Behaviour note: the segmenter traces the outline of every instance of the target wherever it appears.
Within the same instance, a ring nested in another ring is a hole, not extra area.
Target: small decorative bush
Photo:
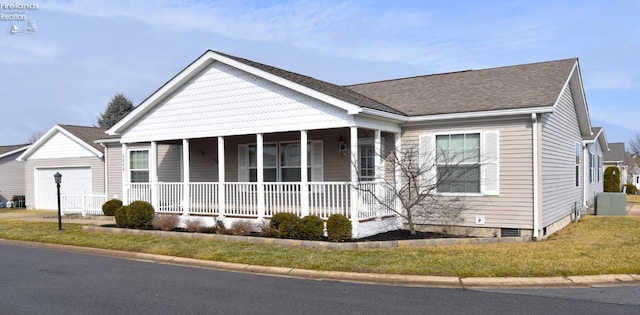
[[[186,230],[190,232],[197,232],[204,224],[203,220],[200,218],[194,218],[186,221]]]
[[[329,217],[327,221],[327,228],[328,240],[338,242],[347,240],[352,237],[352,226],[350,220],[346,216],[339,214],[334,214]]]
[[[230,235],[246,236],[251,234],[253,226],[252,225],[248,220],[239,220],[241,221],[236,221],[232,224],[230,229],[229,230]]]
[[[116,211],[123,205],[122,201],[117,199],[112,199],[105,202],[102,206],[102,210],[104,215],[107,216],[114,216]]]
[[[276,236],[276,234],[273,228],[271,228],[270,223],[269,221],[263,220],[258,226],[259,232],[260,230],[260,235],[264,237],[271,237]]]
[[[300,222],[300,238],[310,240],[317,240],[321,239],[323,235],[324,225],[324,221],[319,217],[314,215],[310,215],[303,218]]]
[[[127,212],[127,220],[130,227],[141,228],[150,226],[154,216],[155,212],[153,207],[150,203],[143,201],[135,201],[128,205]]]
[[[130,225],[127,217],[128,207],[126,206],[121,206],[121,207],[117,209],[114,215],[115,221],[116,221],[116,225],[121,228],[128,228]]]
[[[284,238],[289,238],[294,239],[299,237],[300,233],[300,224],[301,220],[296,214],[290,213],[285,213],[284,212],[273,215],[270,221],[270,226],[273,230],[277,236]]]
[[[175,230],[177,227],[179,223],[180,219],[178,215],[166,214],[159,214],[155,215],[152,221],[152,225],[154,228],[158,228],[164,231],[168,231]]]
[[[626,193],[629,194],[637,194],[638,191],[635,185],[633,184],[627,184],[625,185],[626,189]]]

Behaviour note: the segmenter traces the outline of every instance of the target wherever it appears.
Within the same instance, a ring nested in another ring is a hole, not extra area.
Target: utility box
[[[624,193],[603,192],[596,195],[596,200],[595,215],[610,215],[615,216],[626,215],[626,194]]]

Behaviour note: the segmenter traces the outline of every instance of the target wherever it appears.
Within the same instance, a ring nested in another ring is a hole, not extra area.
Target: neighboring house
[[[603,185],[604,177],[603,169],[604,161],[603,155],[604,157],[605,152],[609,152],[609,145],[606,139],[605,133],[603,127],[592,127],[592,136],[585,137],[583,144],[585,160],[584,175],[583,177],[585,190],[584,191],[585,195],[583,199],[585,203],[581,210],[582,210],[582,214],[586,214],[587,210],[591,210],[593,212],[595,205],[595,197],[598,193],[603,192],[604,184]]]
[[[620,182],[621,188],[627,183],[629,178],[627,161],[629,158],[628,154],[625,148],[625,143],[609,143],[609,152],[605,151],[603,157],[603,166],[605,170],[609,167],[617,167],[620,172]]]
[[[451,151],[470,152],[486,163],[473,165],[465,177],[454,184],[439,188],[439,194],[465,195],[469,208],[455,224],[475,235],[527,235],[539,240],[569,224],[592,203],[592,194],[598,190],[587,178],[591,173],[588,156],[597,155],[607,146],[601,129],[592,129],[577,58],[497,68],[431,75],[345,86],[340,86],[259,63],[213,51],[207,51],[142,102],[136,109],[107,131],[110,136],[119,138],[119,143],[113,140],[97,141],[107,148],[108,186],[120,188],[125,203],[140,199],[150,201],[159,212],[210,216],[229,221],[239,219],[268,220],[275,212],[288,211],[302,216],[313,214],[325,218],[334,213],[346,215],[352,220],[354,237],[362,237],[386,230],[397,229],[402,224],[392,211],[379,208],[356,187],[364,187],[379,192],[380,198],[388,198],[376,180],[382,176],[399,179],[399,172],[389,168],[376,153],[415,144],[424,152],[445,146]],[[423,228],[452,223],[439,221],[426,221]]]
[[[62,206],[66,208],[68,212],[73,210],[84,211],[98,211],[105,200],[105,176],[104,147],[94,140],[107,138],[104,133],[105,129],[101,128],[66,125],[55,125],[42,136],[28,149],[21,154],[17,159],[25,162],[25,172],[24,172],[27,208],[48,210],[57,209],[57,190],[53,175],[58,172],[62,175],[61,193],[64,199]]]
[[[20,161],[16,161],[16,158],[23,152],[29,148],[29,144],[22,144],[20,145],[0,146],[0,207],[4,207],[8,201],[11,201],[13,196],[18,196],[25,195],[24,167],[24,163]],[[12,205],[15,206],[25,206],[23,205]]]

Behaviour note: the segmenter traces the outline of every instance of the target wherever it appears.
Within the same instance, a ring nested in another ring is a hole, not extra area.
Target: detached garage
[[[62,175],[61,194],[66,196],[75,195],[104,195],[105,189],[105,176],[104,147],[96,143],[95,140],[111,138],[104,133],[104,128],[63,125],[55,125],[22,154],[17,159],[25,162],[25,190],[27,208],[33,209],[56,210],[57,206],[56,186],[53,175],[58,172]]]

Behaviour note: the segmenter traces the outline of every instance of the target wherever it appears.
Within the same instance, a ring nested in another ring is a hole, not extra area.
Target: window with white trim
[[[299,182],[301,179],[301,150],[299,142],[281,142],[277,143],[263,144],[263,173],[265,182]],[[249,166],[249,182],[257,182],[257,144],[248,144]],[[308,165],[307,170],[308,178],[311,179],[311,142],[309,142],[307,148],[307,157]]]
[[[149,183],[149,150],[133,150],[129,152],[129,155],[130,183]]]
[[[436,135],[436,175],[440,183],[436,189],[440,193],[481,193],[481,183],[480,160],[481,155],[480,142],[480,133],[462,133],[458,134]]]
[[[594,183],[596,178],[596,170],[597,170],[595,166],[596,161],[595,160],[595,154],[591,153],[589,155],[589,165],[590,169],[589,176],[589,181],[590,183]]]
[[[358,145],[358,155],[359,159],[358,163],[359,171],[359,181],[373,181],[375,178],[375,151],[373,143],[363,143]]]

